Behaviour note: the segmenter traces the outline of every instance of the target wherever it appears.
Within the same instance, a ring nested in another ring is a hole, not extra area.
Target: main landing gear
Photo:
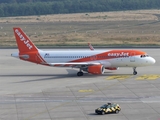
[[[80,70],[77,74],[77,76],[83,76],[83,72],[81,71]]]
[[[83,76],[83,73],[81,67],[80,70],[77,74],[77,76]]]
[[[133,75],[136,75],[137,74],[136,67],[133,67]]]

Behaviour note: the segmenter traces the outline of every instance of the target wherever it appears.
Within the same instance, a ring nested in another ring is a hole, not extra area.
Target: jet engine
[[[103,74],[105,69],[104,70],[104,66],[102,65],[92,65],[94,66],[89,66],[87,71],[89,72],[87,73],[96,74]]]
[[[120,68],[116,67],[107,67],[104,69],[113,70],[118,70]]]

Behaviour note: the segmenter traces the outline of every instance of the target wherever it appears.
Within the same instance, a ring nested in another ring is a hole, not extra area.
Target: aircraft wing
[[[99,65],[102,63],[99,63],[95,62],[97,63],[91,62],[70,62],[68,63],[48,63],[48,65],[53,66],[62,67],[66,67],[64,66],[68,67],[79,66],[84,66],[82,65],[86,66]]]

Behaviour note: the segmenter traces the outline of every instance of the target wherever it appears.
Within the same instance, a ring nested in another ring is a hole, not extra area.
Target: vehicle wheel
[[[106,112],[102,111],[102,115],[106,114],[104,113]]]
[[[119,112],[119,110],[116,110],[115,113],[118,114]]]

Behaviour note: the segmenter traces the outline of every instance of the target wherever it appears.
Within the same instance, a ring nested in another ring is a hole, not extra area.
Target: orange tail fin
[[[23,31],[21,28],[13,28],[15,37],[16,39],[18,48],[20,53],[32,52],[33,51],[38,51],[37,47],[35,46],[29,38]]]

